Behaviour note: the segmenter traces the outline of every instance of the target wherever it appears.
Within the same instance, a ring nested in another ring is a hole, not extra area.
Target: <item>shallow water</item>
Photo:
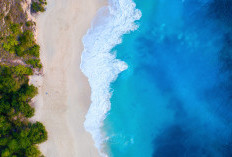
[[[232,139],[231,135],[232,127],[232,112],[231,91],[232,83],[231,79],[232,57],[232,1],[228,0],[143,0],[135,0],[136,6],[142,13],[142,19],[136,22],[140,25],[139,30],[123,36],[123,42],[112,50],[117,52],[117,58],[127,63],[128,69],[121,73],[115,82],[111,84],[111,89],[113,94],[111,98],[111,108],[104,122],[103,131],[108,138],[105,145],[105,150],[109,156],[116,157],[148,157],[152,156],[159,157],[180,157],[184,156],[193,157],[207,156],[214,157],[226,157],[232,156]]]

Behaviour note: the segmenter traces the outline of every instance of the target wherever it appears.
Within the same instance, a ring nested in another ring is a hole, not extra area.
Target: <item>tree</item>
[[[5,114],[10,112],[11,106],[9,101],[4,97],[5,98],[1,98],[0,101],[0,114],[5,113]]]
[[[8,142],[8,138],[6,137],[1,137],[0,140],[0,148],[2,146],[6,146]]]
[[[26,63],[31,65],[34,67],[32,68],[37,68],[41,69],[42,67],[41,63],[40,65],[40,60],[38,59],[30,59],[26,61]]]
[[[41,123],[39,122],[35,122],[37,123],[32,124],[30,128],[29,136],[28,137],[33,144],[38,144],[43,142],[47,140],[47,131],[45,129],[44,125]]]
[[[36,44],[33,46],[24,53],[37,57],[39,57],[40,47],[40,46]]]
[[[7,134],[11,127],[11,125],[4,116],[1,115],[0,118],[0,134],[3,135],[7,135]]]
[[[20,137],[19,142],[20,147],[25,149],[32,145],[32,144],[29,140],[28,138],[21,138]]]
[[[19,38],[20,45],[25,49],[30,47],[34,45],[35,41],[34,40],[34,35],[32,31],[27,31],[29,30],[23,32],[23,33]]]
[[[19,149],[19,145],[17,141],[14,139],[12,139],[8,144],[8,146],[11,151],[12,152],[13,152]]]
[[[6,93],[15,92],[20,88],[20,84],[17,82],[16,81],[16,80],[10,77],[1,77],[0,80],[0,93],[3,93],[1,92]]]
[[[10,157],[11,154],[9,148],[8,150],[7,148],[3,150],[1,154],[1,157]]]
[[[38,91],[36,87],[32,85],[24,84],[17,93],[13,96],[13,100],[17,101],[18,102],[26,102],[30,100],[35,96],[37,95]]]
[[[33,70],[31,67],[35,68],[36,67],[41,68],[39,57],[40,46],[36,44],[33,31],[33,26],[36,24],[32,21],[27,21],[26,15],[21,6],[21,0],[15,0],[14,4],[10,4],[10,10],[7,16],[0,15],[0,21],[5,20],[5,24],[0,34],[0,43],[1,54],[4,60],[0,65],[0,157],[42,157],[40,152],[37,147],[36,144],[43,142],[47,139],[47,132],[42,124],[38,122],[32,123],[27,119],[34,115],[35,110],[30,104],[32,99],[37,93],[37,89],[34,85],[29,85],[29,76],[33,74]],[[20,60],[25,61],[30,61],[31,66],[29,65],[21,65],[13,66],[16,64],[22,64],[14,62],[18,57],[16,55],[20,56]],[[37,3],[38,3],[41,11],[45,10],[44,7],[47,1],[41,0],[32,0]],[[8,4],[8,0],[4,0]],[[15,54],[8,54],[13,53]]]
[[[18,24],[11,24],[10,27],[11,30],[14,35],[19,35],[17,34],[21,33],[20,25]]]
[[[47,3],[40,0],[39,2],[33,2],[31,5],[31,11],[36,13],[39,12],[44,12],[45,10],[44,5]]]
[[[29,118],[31,118],[33,115],[34,117],[35,109],[31,107],[28,103],[24,103],[19,107],[19,111],[26,117]]]
[[[15,47],[15,51],[18,56],[24,56],[25,53],[24,52],[25,50],[22,46],[18,45],[16,46]]]
[[[6,38],[7,40],[4,44],[3,42],[3,47],[5,50],[11,52],[9,53],[14,53],[15,51],[15,45],[16,47],[19,43],[16,38],[15,36],[11,35],[10,35]]]
[[[32,146],[28,148],[27,148],[25,152],[25,156],[28,157],[38,157],[42,154],[41,153],[36,146]]]
[[[33,73],[32,69],[28,67],[26,67],[22,65],[18,65],[16,66],[12,69],[14,74],[19,75],[17,76],[24,75],[32,75]]]

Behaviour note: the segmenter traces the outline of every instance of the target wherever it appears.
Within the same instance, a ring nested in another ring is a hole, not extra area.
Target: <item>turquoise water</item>
[[[135,0],[137,7],[142,12],[142,16],[141,20],[136,22],[140,25],[139,30],[123,36],[123,43],[114,48],[117,52],[117,58],[124,61],[128,64],[128,69],[120,74],[116,81],[110,85],[113,93],[111,100],[111,109],[105,120],[103,129],[108,139],[106,143],[105,149],[109,156],[116,157],[180,157],[185,156],[190,157],[199,157],[203,156],[212,157],[226,157],[232,156],[232,125],[231,79],[232,57],[232,1],[228,0],[142,0]]]

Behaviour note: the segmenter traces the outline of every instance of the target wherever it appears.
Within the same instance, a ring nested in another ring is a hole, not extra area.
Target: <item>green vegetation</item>
[[[21,6],[21,0],[1,0],[0,3],[0,26],[0,95],[0,157],[43,157],[37,146],[39,144],[47,140],[47,132],[42,123],[38,122],[33,123],[27,118],[31,118],[34,114],[35,110],[31,105],[31,100],[38,93],[36,87],[32,85],[29,85],[29,76],[33,75],[33,71],[39,71],[42,67],[39,57],[40,46],[36,44],[33,32],[33,28],[35,24],[33,21],[27,21],[27,16]],[[44,7],[47,3],[42,0],[34,0],[33,2],[39,3]]]
[[[32,27],[34,24],[34,22],[32,21],[28,21],[25,23],[27,27]]]
[[[4,42],[6,47],[7,36],[9,38],[7,39],[11,41],[16,38],[12,38],[14,33],[15,34],[19,34],[19,32],[15,31],[14,32],[14,27],[11,27],[11,25],[15,25],[16,29],[21,30],[19,31],[28,30],[33,30],[33,27],[27,28],[25,24],[27,21],[27,14],[23,11],[21,3],[23,2],[20,0],[0,0],[0,31],[0,59],[5,57],[5,58],[9,59],[10,58],[14,58],[14,55],[8,51],[5,51],[5,50],[2,46]],[[9,43],[9,45],[7,45],[8,46],[12,47],[14,44],[13,45]],[[13,33],[12,32],[13,29]]]
[[[32,146],[28,148],[27,147],[25,154],[27,157],[35,157],[40,156],[41,152],[40,154],[40,150],[39,152],[38,149],[36,146]]]
[[[40,46],[35,43],[35,39],[32,31],[27,30],[22,33],[20,29],[20,25],[18,24],[11,24],[10,27],[12,33],[8,36],[7,35],[6,40],[2,45],[5,50],[5,51],[9,51],[11,53],[16,54],[21,57],[26,55],[30,55],[35,57],[39,57]]]
[[[39,59],[30,59],[26,61],[26,63],[32,65],[33,68],[37,68],[41,69],[42,67],[42,66]]]
[[[35,13],[40,12],[44,12],[45,10],[45,5],[47,5],[47,4],[46,0],[39,0],[37,1],[33,1],[31,5],[31,11]]]
[[[32,69],[28,67],[21,65],[16,66],[0,66],[0,128],[0,148],[1,156],[5,156],[7,157],[15,155],[25,157],[23,156],[32,157],[39,157],[41,153],[35,145],[44,142],[47,138],[47,133],[44,126],[40,122],[32,123],[26,120],[34,115],[34,108],[32,108],[30,104],[31,100],[37,93],[37,88],[32,85],[28,85],[28,76],[33,74]]]
[[[19,43],[19,44],[15,46],[15,51],[18,56],[22,56],[29,55],[36,57],[39,57],[39,53],[40,49],[39,45],[36,44],[34,38],[33,32],[29,31],[26,31],[21,34],[20,34],[18,39]]]
[[[0,61],[6,65],[12,65],[12,60],[21,60],[29,66],[36,68],[41,69],[42,65],[41,66],[39,56],[40,46],[36,43],[33,32],[36,24],[33,21],[27,20],[27,14],[23,10],[21,6],[21,0],[16,1],[14,0],[2,0],[0,3],[0,10],[0,24]],[[37,4],[43,8],[41,11],[43,10],[47,3],[46,0],[32,0],[32,7],[37,5]],[[14,65],[18,65],[18,63],[14,63]]]
[[[15,55],[20,57],[29,58],[26,62],[25,60],[26,63],[31,65],[33,68],[37,68],[41,69],[42,68],[42,64],[41,66],[39,56],[40,52],[40,47],[35,41],[34,35],[32,31],[27,30],[23,32],[21,31],[20,26],[19,24],[11,24],[10,26],[11,34],[7,36],[5,41],[2,45],[3,49],[11,54],[15,54]]]

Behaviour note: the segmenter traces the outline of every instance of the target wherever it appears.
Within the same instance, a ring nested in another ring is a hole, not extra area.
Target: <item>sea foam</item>
[[[91,87],[91,104],[88,112],[86,116],[86,120],[84,124],[86,130],[91,133],[94,140],[95,144],[99,151],[102,156],[107,156],[102,149],[103,149],[103,144],[106,139],[101,130],[102,125],[103,127],[103,122],[106,117],[107,112],[110,110],[111,106],[110,100],[111,96],[110,87],[110,83],[114,81],[117,77],[119,73],[127,69],[127,64],[124,62],[116,59],[116,52],[112,53],[111,50],[118,44],[122,43],[122,35],[130,32],[137,29],[138,27],[135,23],[135,21],[140,19],[141,13],[136,7],[135,3],[131,0],[109,0],[108,3],[109,5],[104,7],[99,10],[93,22],[91,27],[83,38],[84,50],[82,54],[81,67],[82,72],[87,76]]]

